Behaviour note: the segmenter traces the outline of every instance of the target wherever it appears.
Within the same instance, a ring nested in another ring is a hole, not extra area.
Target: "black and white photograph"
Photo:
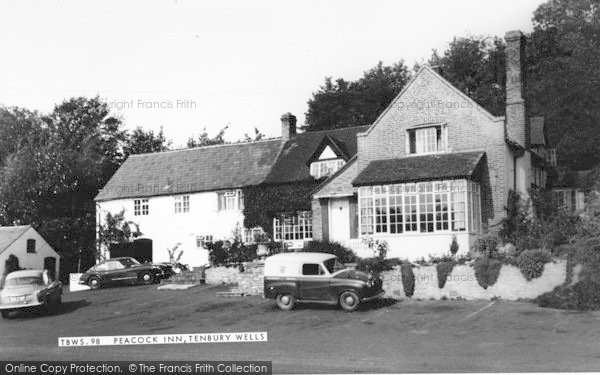
[[[0,0],[0,374],[238,374],[552,373],[600,371],[600,0],[246,0]]]

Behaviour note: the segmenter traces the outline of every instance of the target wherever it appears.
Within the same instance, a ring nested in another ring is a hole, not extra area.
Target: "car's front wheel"
[[[95,290],[100,288],[101,286],[100,279],[96,277],[91,277],[88,281],[88,285],[91,289]]]
[[[149,272],[144,272],[140,277],[141,282],[144,284],[150,284],[154,282],[154,276]]]
[[[279,308],[283,310],[292,310],[295,304],[295,298],[292,294],[286,293],[288,294],[281,294],[277,295],[276,299],[276,303]]]
[[[342,309],[348,311],[355,311],[358,307],[360,303],[360,299],[357,293],[353,291],[345,291],[340,295],[339,300],[339,304]]]
[[[1,313],[2,318],[7,319],[10,317],[10,311],[6,310],[2,310]]]

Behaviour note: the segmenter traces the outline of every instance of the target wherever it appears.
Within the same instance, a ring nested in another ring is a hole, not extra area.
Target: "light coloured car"
[[[291,310],[297,302],[306,302],[336,304],[346,311],[353,311],[357,309],[360,303],[379,298],[384,294],[382,287],[382,281],[379,275],[366,273],[348,268],[341,264],[335,255],[320,253],[301,252],[297,253],[283,253],[267,257],[265,261],[264,274],[264,291],[265,297],[275,299],[278,307],[283,310]]]
[[[0,311],[3,318],[8,318],[11,312],[35,309],[43,309],[48,312],[56,313],[62,301],[62,283],[59,281],[52,281],[49,277],[47,271],[37,270],[21,270],[9,273],[6,277],[4,283],[3,288],[0,292]]]

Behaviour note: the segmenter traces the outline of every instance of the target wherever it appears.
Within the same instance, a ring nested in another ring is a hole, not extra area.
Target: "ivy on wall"
[[[261,227],[271,238],[273,233],[273,217],[282,213],[289,214],[293,214],[299,211],[311,211],[311,197],[314,190],[320,181],[310,180],[309,181],[297,182],[286,184],[264,184],[246,187],[243,188],[244,202],[244,224],[245,228]]]

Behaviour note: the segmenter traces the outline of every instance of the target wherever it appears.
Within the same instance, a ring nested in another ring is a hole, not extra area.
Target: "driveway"
[[[369,305],[354,313],[347,313],[330,306],[300,306],[289,312],[279,311],[272,301],[256,297],[217,298],[214,292],[228,290],[224,287],[201,286],[184,291],[158,291],[155,285],[116,288],[70,293],[65,291],[63,308],[59,315],[49,316],[31,314],[0,321],[0,357],[4,360],[243,360],[272,360],[274,373],[391,372],[453,372],[600,371],[600,313],[581,313],[539,308],[533,304],[501,301],[383,301]],[[268,331],[268,342],[84,347],[58,347],[56,338],[67,336],[212,333]]]

